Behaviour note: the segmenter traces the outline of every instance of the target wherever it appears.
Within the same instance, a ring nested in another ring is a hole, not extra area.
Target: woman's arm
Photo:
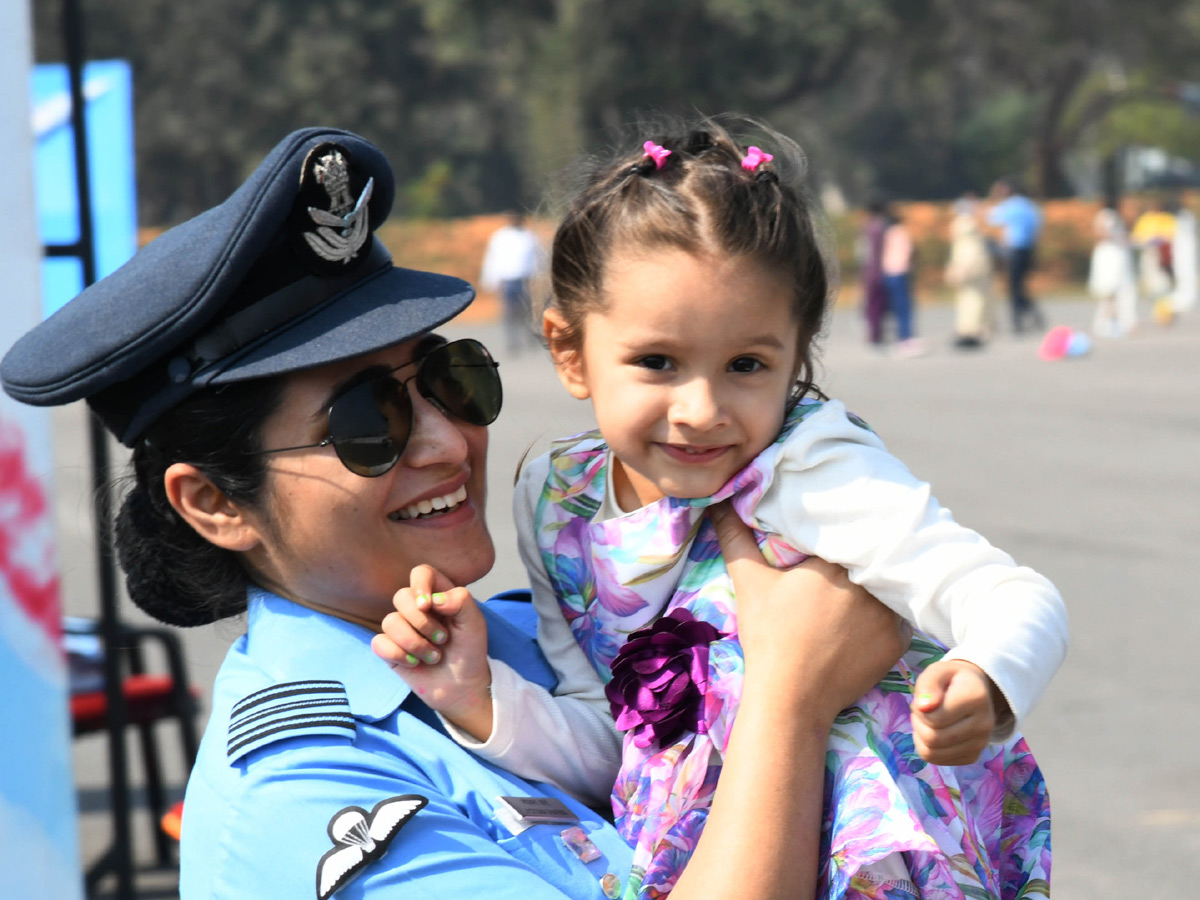
[[[747,663],[742,698],[709,819],[695,851],[672,894],[673,900],[720,897],[724,900],[814,897],[817,885],[826,742],[834,717],[883,677],[907,646],[907,626],[894,614],[847,580],[844,570],[813,558],[791,571],[775,571],[764,562],[748,530],[735,516],[718,508],[713,517],[739,600],[739,634]]]

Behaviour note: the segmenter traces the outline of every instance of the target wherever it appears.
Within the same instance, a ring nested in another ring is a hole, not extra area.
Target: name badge
[[[579,817],[568,807],[558,799],[546,797],[497,796],[496,816],[514,836],[537,824],[571,824],[579,821]]]

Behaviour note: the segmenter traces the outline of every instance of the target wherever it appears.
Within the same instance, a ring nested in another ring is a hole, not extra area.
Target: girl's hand
[[[1001,715],[1006,718],[1011,715],[1008,705],[994,682],[975,664],[959,659],[934,662],[919,675],[915,685],[912,718],[915,749],[928,762],[940,765],[963,765],[975,762],[986,747]]]
[[[412,569],[409,586],[395,593],[393,600],[396,611],[388,614],[382,622],[382,632],[372,639],[371,648],[393,668],[429,707],[477,740],[486,742],[492,731],[491,676],[487,655],[486,622],[475,600],[467,589],[450,583],[446,577],[427,564]]]
[[[725,503],[712,509],[712,518],[738,598],[738,635],[746,657],[746,678],[769,678],[776,691],[794,691],[806,703],[815,703],[826,724],[880,680],[908,647],[912,631],[906,622],[858,586],[851,584],[844,569],[813,557],[789,570],[776,570],[764,560],[748,528]]]

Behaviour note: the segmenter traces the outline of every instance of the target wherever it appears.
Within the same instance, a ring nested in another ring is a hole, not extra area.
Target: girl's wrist
[[[436,711],[461,731],[467,734],[480,743],[485,743],[490,739],[494,725],[493,701],[491,694],[490,679],[488,684],[465,693],[462,698],[442,709]]]

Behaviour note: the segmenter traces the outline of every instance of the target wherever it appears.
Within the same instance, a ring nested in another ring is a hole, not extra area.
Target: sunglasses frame
[[[443,415],[482,427],[492,424],[498,416],[503,402],[502,384],[496,371],[500,365],[481,342],[472,338],[464,338],[440,344],[419,357],[385,372],[379,373],[348,385],[333,398],[326,413],[327,421],[331,419],[335,405],[351,392],[390,379],[396,386],[396,395],[408,404],[410,418],[412,414],[412,401],[408,391],[408,383],[420,378],[429,359],[437,354],[451,352],[454,347],[468,345],[479,352],[482,362],[449,367],[454,368],[484,368],[492,370],[491,377],[495,379],[496,409],[486,421],[475,422],[448,408],[429,386],[418,381],[418,390],[424,398],[437,408]],[[399,446],[390,433],[378,437],[390,442],[393,447],[392,457],[383,468],[368,466],[355,467],[345,459],[340,441],[348,445],[355,439],[328,435],[319,442],[257,451],[249,455],[264,455],[333,446],[342,465],[349,471],[361,477],[372,478],[381,476],[394,468],[401,458],[412,435],[411,422],[409,432]],[[395,377],[394,373],[414,365],[418,368],[413,374],[402,380]]]

